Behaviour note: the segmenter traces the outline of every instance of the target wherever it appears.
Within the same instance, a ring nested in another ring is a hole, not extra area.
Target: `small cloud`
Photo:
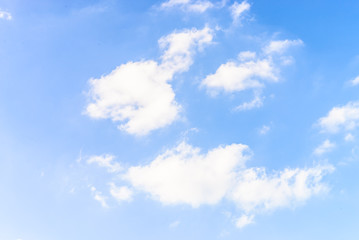
[[[233,20],[234,23],[238,23],[243,15],[243,13],[249,10],[251,6],[247,1],[244,1],[240,3],[236,2],[234,2],[234,3],[230,8],[231,13]]]
[[[241,111],[250,110],[254,108],[259,108],[263,106],[263,100],[264,98],[258,95],[256,95],[253,100],[249,102],[245,102],[235,108],[235,110]]]
[[[242,228],[250,224],[253,224],[254,222],[254,215],[249,215],[251,216],[246,215],[242,215],[241,217],[237,219],[235,224],[237,228]]]
[[[334,142],[333,144],[330,140],[326,139],[322,144],[315,149],[313,153],[318,156],[323,155],[325,153],[332,151],[335,147],[336,146]]]
[[[181,221],[176,220],[178,221],[175,221],[171,223],[170,222],[169,228],[177,228],[179,226],[180,222]]]
[[[105,155],[95,156],[91,156],[87,161],[88,164],[96,163],[97,164],[101,167],[103,167],[107,168],[108,171],[112,173],[116,172],[120,172],[122,169],[121,165],[117,162],[112,161],[116,158],[112,155],[106,154]]]
[[[108,208],[107,199],[107,197],[103,196],[101,192],[96,190],[97,189],[93,186],[92,185],[90,189],[92,193],[95,200],[99,202],[100,202],[101,206],[104,208]]]
[[[346,142],[350,142],[354,141],[355,137],[350,133],[349,133],[344,137],[346,138],[344,138]]]
[[[110,193],[118,202],[127,201],[131,201],[132,199],[133,192],[127,187],[126,186],[118,187],[113,183],[110,183]]]
[[[285,39],[287,40],[282,40],[272,41],[263,49],[264,53],[268,54],[272,54],[277,53],[281,54],[287,50],[289,48],[293,46],[299,46],[303,45],[303,41],[299,39],[295,40],[291,40]]]
[[[350,81],[351,85],[354,86],[359,85],[359,76],[357,76],[357,77]]]
[[[238,59],[243,62],[243,61],[252,60],[256,58],[256,52],[248,51],[243,51],[238,54]]]
[[[179,8],[183,11],[188,12],[193,12],[202,13],[209,9],[214,7],[214,5],[209,1],[200,1],[182,0],[169,0],[169,1],[162,3],[160,8],[163,10],[168,9],[175,8],[175,7]]]
[[[271,129],[270,126],[264,125],[259,129],[259,134],[262,135],[263,135],[267,134],[270,129]]]
[[[0,19],[11,20],[12,20],[12,16],[10,12],[2,11],[0,9]]]

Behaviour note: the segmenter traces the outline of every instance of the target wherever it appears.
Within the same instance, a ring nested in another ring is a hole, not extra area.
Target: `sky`
[[[125,1],[119,0],[33,0],[0,0],[0,239],[8,240],[149,239],[266,239],[270,240],[305,239],[359,239],[359,185],[359,33],[359,1],[336,1],[194,0]]]

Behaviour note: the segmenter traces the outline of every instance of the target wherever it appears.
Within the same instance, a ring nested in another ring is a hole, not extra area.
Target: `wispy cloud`
[[[234,4],[230,7],[231,15],[233,19],[233,22],[236,23],[240,22],[241,19],[244,13],[250,10],[251,5],[246,1],[244,1],[240,3],[236,2],[234,2]]]
[[[0,10],[0,19],[11,20],[12,20],[13,17],[12,16],[10,12]]]
[[[327,138],[323,143],[316,148],[313,153],[314,153],[314,154],[319,156],[331,151],[335,148],[336,145],[329,140]]]
[[[168,9],[177,8],[181,9],[182,11],[191,12],[195,12],[202,13],[209,9],[214,7],[215,5],[209,1],[201,1],[183,0],[170,0],[161,4],[161,9],[164,10]]]

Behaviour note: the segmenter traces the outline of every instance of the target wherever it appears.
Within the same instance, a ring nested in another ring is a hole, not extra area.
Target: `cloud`
[[[180,225],[180,221],[176,220],[178,221],[173,221],[175,222],[170,223],[169,228],[176,228]]]
[[[91,79],[89,95],[92,101],[88,105],[86,109],[86,114],[93,118],[102,119],[110,119],[115,122],[120,122],[119,129],[135,135],[146,135],[152,131],[169,125],[178,118],[181,107],[175,100],[175,94],[169,82],[173,79],[174,74],[183,72],[188,70],[193,61],[193,56],[196,52],[212,42],[213,34],[210,28],[206,27],[201,30],[194,29],[175,32],[158,40],[163,53],[160,63],[153,60],[149,60],[136,62],[129,62],[118,67],[109,74],[97,79]]]
[[[316,155],[323,155],[325,153],[332,151],[335,147],[336,146],[334,142],[333,144],[330,140],[326,139],[322,144],[315,149],[313,153]]]
[[[0,10],[0,19],[11,20],[12,20],[12,16],[10,12],[8,12]]]
[[[109,183],[110,187],[110,193],[118,202],[127,201],[132,201],[133,191],[131,190],[127,187],[126,186],[118,187],[113,183]]]
[[[351,142],[355,140],[355,138],[352,134],[348,133],[345,137],[344,139],[346,140],[344,141]]]
[[[202,86],[205,86],[210,89],[214,90],[218,90],[222,89],[226,92],[236,92],[245,90],[250,89],[262,88],[264,85],[257,79],[264,79],[270,81],[277,81],[278,79],[274,72],[275,71],[273,65],[272,61],[269,59],[262,59],[260,60],[250,61],[242,63],[238,63],[231,61],[221,65],[214,74],[208,75],[202,82]]]
[[[235,108],[235,110],[243,111],[248,110],[250,110],[254,108],[259,108],[263,106],[263,100],[264,98],[256,94],[253,100],[249,102],[245,102]]]
[[[302,204],[315,195],[326,193],[329,189],[321,179],[335,169],[330,165],[317,165],[310,168],[287,168],[281,171],[268,172],[264,167],[247,167],[246,162],[252,157],[252,153],[247,145],[239,144],[223,145],[212,149],[205,153],[185,142],[182,142],[176,146],[165,151],[147,164],[129,167],[124,173],[119,173],[118,177],[130,184],[131,188],[147,193],[153,199],[165,205],[189,205],[195,208],[205,205],[214,205],[226,200],[233,203],[242,214],[242,216],[234,220],[238,228],[254,222],[255,215],[265,212],[270,212],[279,208],[292,208]],[[116,187],[114,183],[110,183],[110,194],[119,201],[128,201],[132,199],[133,191],[127,187]],[[106,199],[94,187],[95,199],[106,205]]]
[[[263,135],[267,134],[270,129],[271,129],[270,126],[264,125],[259,129],[259,134],[262,135]]]
[[[282,40],[272,41],[263,49],[264,53],[268,54],[272,54],[276,53],[281,54],[285,52],[288,48],[295,46],[299,46],[303,45],[303,41],[299,39],[295,40],[291,40],[285,39],[287,40]]]
[[[233,22],[238,22],[241,18],[244,12],[249,11],[249,10],[251,6],[247,1],[244,1],[240,3],[236,2],[234,2],[234,4],[230,7],[231,15],[233,19]]]
[[[254,222],[254,215],[249,215],[251,216],[245,215],[243,215],[237,219],[235,223],[236,227],[238,228],[242,228],[250,224],[253,224]]]
[[[290,57],[281,55],[291,46],[299,45],[300,40],[283,40],[281,41],[272,41],[266,46],[260,54],[262,57],[257,57],[257,53],[249,51],[244,51],[239,53],[238,56],[239,61],[235,61],[231,60],[226,63],[219,66],[215,73],[209,75],[202,81],[201,86],[205,86],[213,96],[222,90],[227,93],[238,92],[250,89],[256,89],[263,88],[266,82],[277,82],[279,79],[280,65],[288,65]],[[260,99],[255,99],[254,106],[260,105]],[[243,105],[244,109],[249,105]],[[276,54],[276,56],[271,54],[280,53],[280,55]]]
[[[179,8],[183,11],[188,12],[195,12],[202,13],[209,9],[214,7],[214,3],[213,5],[210,1],[201,1],[183,0],[169,0],[169,1],[162,3],[160,8],[163,10],[168,9],[175,8]]]
[[[326,116],[319,119],[318,122],[322,132],[335,133],[340,132],[338,131],[344,130],[348,131],[353,130],[359,125],[359,103],[358,101],[356,102],[350,102],[345,105],[340,107],[336,107],[332,108]]]
[[[107,197],[103,196],[101,192],[96,190],[96,188],[92,186],[91,188],[90,188],[94,198],[96,201],[100,202],[101,206],[105,208],[108,208],[107,199]]]
[[[226,146],[221,146],[211,150],[205,154],[201,154],[199,149],[192,146],[183,142],[173,149],[168,150],[163,154],[160,155],[148,165],[142,166],[130,167],[124,178],[130,182],[133,187],[148,193],[155,199],[165,204],[187,204],[193,207],[198,207],[203,204],[216,204],[224,197],[235,179],[235,173],[236,169],[243,167],[245,162],[249,157],[247,153],[248,149],[247,145],[238,144],[234,144]]]
[[[357,76],[357,77],[350,81],[351,85],[354,86],[359,85],[359,76]]]
[[[120,172],[122,169],[121,165],[117,162],[112,161],[116,158],[112,155],[106,154],[105,155],[97,156],[92,156],[88,158],[87,163],[90,164],[95,163],[99,165],[100,167],[104,167],[107,168],[108,171],[112,173],[116,172]]]
[[[241,209],[247,214],[252,214],[265,211],[272,211],[278,208],[289,207],[293,207],[303,203],[311,197],[318,194],[323,193],[328,191],[328,187],[322,183],[323,176],[333,171],[335,169],[331,166],[314,166],[316,167],[302,169],[298,168],[292,169],[287,168],[282,171],[276,172],[270,175],[267,174],[265,168],[249,168],[239,172],[237,176],[235,185],[229,194],[229,198]]]

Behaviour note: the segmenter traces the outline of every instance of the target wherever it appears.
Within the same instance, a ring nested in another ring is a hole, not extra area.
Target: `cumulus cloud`
[[[243,15],[244,12],[249,11],[249,10],[251,6],[247,1],[244,1],[240,3],[236,2],[234,2],[234,3],[230,8],[232,18],[235,23],[239,21]]]
[[[148,165],[142,166],[131,167],[124,177],[136,188],[149,193],[154,198],[165,204],[188,204],[193,207],[197,207],[203,204],[216,204],[224,197],[235,179],[235,173],[236,169],[243,167],[249,156],[247,153],[248,149],[247,145],[238,144],[234,144],[226,146],[221,146],[212,150],[205,154],[200,153],[200,149],[194,147],[184,142],[173,149],[168,150],[163,154],[160,155]]]
[[[313,153],[316,155],[323,155],[325,153],[332,151],[335,147],[336,146],[334,142],[333,144],[330,140],[326,139],[323,143],[316,148]]]
[[[201,30],[194,29],[175,32],[160,39],[159,44],[163,52],[160,62],[150,60],[135,62],[129,62],[118,67],[109,74],[97,79],[90,79],[90,90],[89,94],[92,101],[88,105],[86,109],[86,114],[93,118],[104,119],[110,119],[115,122],[120,122],[119,129],[135,135],[145,135],[152,131],[166,126],[170,124],[178,118],[181,107],[175,100],[175,94],[169,83],[175,74],[187,71],[192,63],[195,52],[211,42],[213,37],[212,30],[206,27]]]
[[[318,120],[318,123],[321,128],[322,132],[335,133],[336,133],[342,130],[348,131],[353,130],[359,125],[359,103],[358,101],[356,102],[350,102],[343,106],[335,107],[331,109],[327,115],[327,116],[323,117]]]
[[[161,9],[164,9],[179,8],[183,11],[190,12],[195,12],[202,13],[209,9],[214,7],[214,3],[213,5],[210,1],[201,1],[183,0],[170,0],[161,4]]]
[[[354,86],[359,85],[359,76],[357,76],[357,77],[350,81],[351,85]]]
[[[113,182],[109,183],[110,187],[110,193],[118,202],[127,201],[132,201],[133,191],[126,186],[117,187]]]
[[[249,51],[244,51],[238,54],[239,61],[232,60],[219,66],[215,73],[209,75],[202,81],[201,86],[205,86],[209,91],[209,93],[215,94],[222,90],[222,91],[230,93],[243,91],[249,89],[256,89],[263,88],[266,82],[275,82],[279,81],[280,65],[288,65],[289,61],[285,61],[282,59],[291,59],[290,57],[282,55],[289,47],[299,45],[303,42],[300,40],[284,40],[282,41],[272,41],[264,48],[260,54]],[[261,106],[261,102],[259,98],[256,98],[252,105],[245,104],[243,107],[245,109],[252,106]]]
[[[225,199],[233,203],[243,215],[241,217],[233,219],[237,227],[241,228],[254,222],[255,215],[265,212],[270,212],[276,209],[288,207],[292,208],[304,203],[313,196],[328,192],[328,187],[323,181],[323,177],[335,169],[330,165],[318,165],[308,168],[287,168],[281,171],[268,172],[264,167],[247,167],[246,162],[252,157],[252,153],[247,145],[235,144],[219,146],[204,153],[199,149],[185,142],[182,142],[176,146],[165,151],[147,164],[129,167],[126,171],[117,175],[123,180],[130,184],[131,188],[147,193],[153,199],[167,205],[189,205],[195,208],[205,205],[215,205]],[[114,183],[110,183],[110,193],[118,202],[131,201],[134,192],[127,186],[117,187]],[[106,198],[92,186],[95,199],[105,207],[107,206]]]
[[[12,20],[12,16],[10,12],[0,10],[0,19],[11,20]]]
[[[209,75],[202,81],[202,85],[214,90],[222,89],[226,92],[230,92],[241,91],[248,89],[260,88],[264,86],[262,82],[259,81],[259,79],[264,79],[270,81],[277,81],[278,79],[274,72],[274,67],[271,59],[259,59],[261,60],[250,61],[242,63],[238,63],[231,61],[221,65],[214,74]]]
[[[90,164],[95,163],[99,165],[101,167],[103,167],[107,168],[108,171],[112,173],[116,172],[120,172],[122,169],[121,165],[117,162],[114,161],[115,157],[115,156],[109,154],[105,154],[105,155],[96,156],[92,156],[88,158],[87,163]]]
[[[285,39],[287,40],[282,40],[272,41],[265,47],[264,47],[263,51],[267,54],[272,54],[276,53],[280,54],[284,53],[287,49],[294,46],[298,46],[303,45],[303,41],[299,39],[295,40],[291,40]]]
[[[345,137],[344,139],[346,140],[344,141],[351,142],[355,140],[355,138],[352,134],[348,133]]]

